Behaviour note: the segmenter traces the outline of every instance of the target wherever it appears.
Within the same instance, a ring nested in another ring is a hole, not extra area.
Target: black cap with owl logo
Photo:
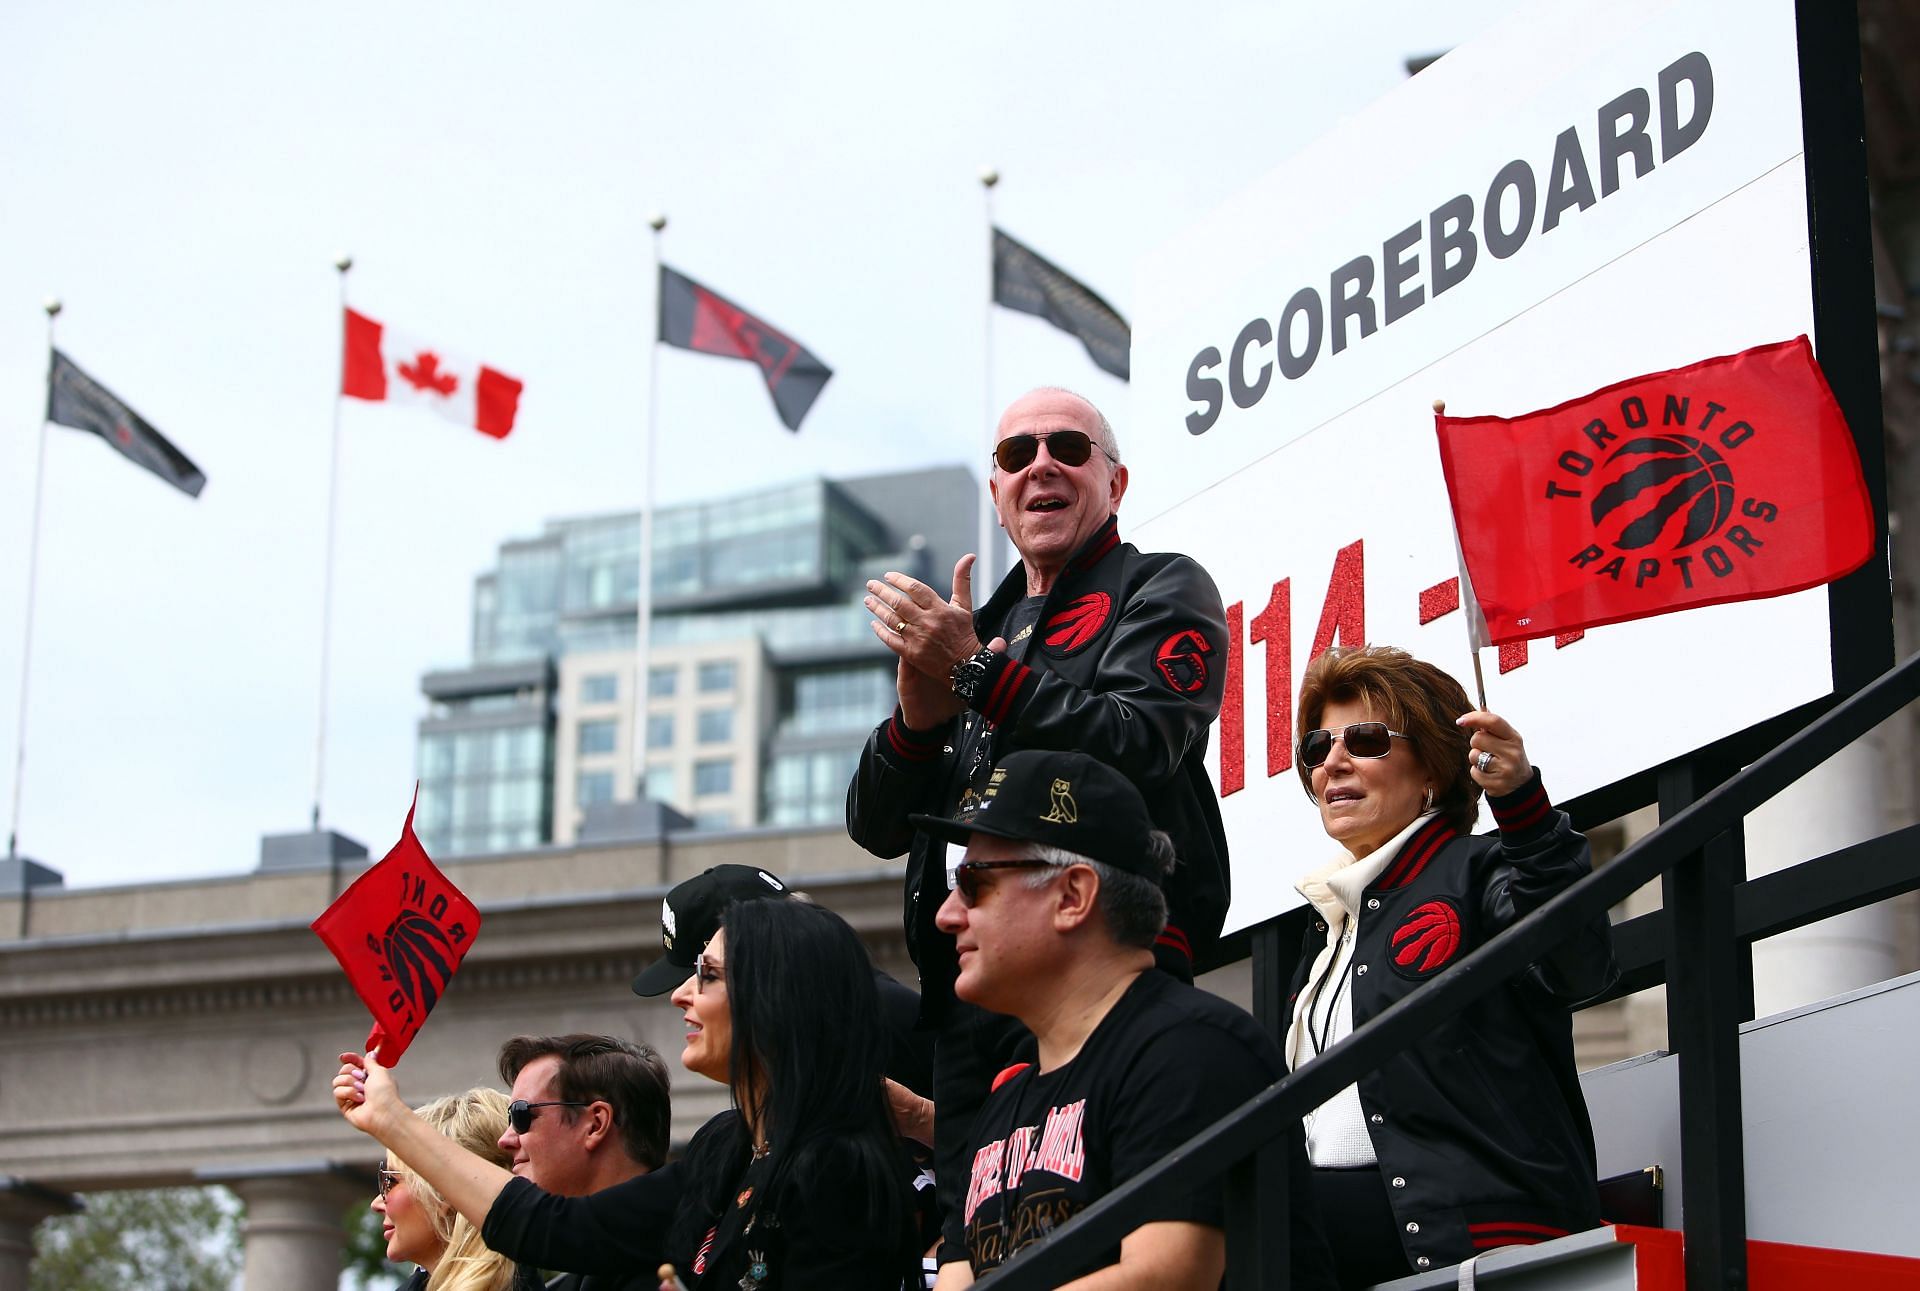
[[[921,814],[909,817],[914,826],[937,838],[962,843],[975,833],[1057,847],[1158,882],[1163,878],[1148,853],[1147,836],[1153,826],[1140,791],[1118,771],[1083,753],[1021,749],[997,761],[979,800],[950,818]]]
[[[787,885],[778,877],[757,867],[728,864],[713,867],[671,889],[662,903],[662,926],[663,956],[636,975],[631,987],[636,994],[656,997],[674,989],[692,975],[695,957],[711,940],[727,907],[735,901],[788,897]]]

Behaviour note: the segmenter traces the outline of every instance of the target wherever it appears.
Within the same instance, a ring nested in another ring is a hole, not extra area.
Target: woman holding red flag
[[[1330,650],[1308,666],[1299,702],[1299,774],[1339,852],[1297,884],[1309,905],[1286,1050],[1293,1068],[1307,1062],[1591,871],[1587,842],[1549,802],[1519,734],[1502,716],[1474,708],[1452,676],[1393,647]],[[1591,1127],[1574,1067],[1570,1007],[1606,989],[1617,976],[1605,917],[1309,1114],[1304,1120],[1316,1192],[1343,1285],[1362,1286],[1463,1260],[1492,1247],[1541,1241],[1600,1223]],[[1493,837],[1471,834],[1483,791],[1499,830]]]

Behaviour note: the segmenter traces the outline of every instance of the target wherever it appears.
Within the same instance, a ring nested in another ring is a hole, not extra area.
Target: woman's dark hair
[[[1475,824],[1481,790],[1467,769],[1471,735],[1454,721],[1473,707],[1460,683],[1446,672],[1393,646],[1330,649],[1310,662],[1300,688],[1297,734],[1319,727],[1326,706],[1341,702],[1360,703],[1376,718],[1411,737],[1411,750],[1435,786],[1435,808],[1461,833],[1470,832]],[[1296,758],[1296,771],[1311,798],[1312,771]]]
[[[795,900],[750,900],[731,903],[720,921],[725,933],[725,977],[732,1036],[728,1083],[736,1106],[742,1109],[735,1141],[722,1147],[730,1163],[744,1158],[751,1144],[747,1112],[761,1117],[772,1163],[764,1194],[776,1212],[787,1189],[831,1191],[846,1198],[850,1212],[870,1232],[912,1233],[905,1157],[893,1128],[882,1085],[887,1037],[870,958],[846,921],[823,907]],[[714,1217],[726,1211],[734,1168],[688,1159],[692,1185],[716,1192],[701,1207]]]

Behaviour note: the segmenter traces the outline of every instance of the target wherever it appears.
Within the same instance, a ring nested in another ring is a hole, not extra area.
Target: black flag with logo
[[[813,353],[778,329],[689,278],[662,265],[659,286],[659,340],[676,347],[754,362],[760,367],[780,418],[790,431],[796,431],[832,373]]]
[[[1080,339],[1097,366],[1123,380],[1130,379],[1130,327],[1111,305],[1078,280],[997,227],[993,239],[993,299],[999,305],[1042,318]]]
[[[198,497],[207,480],[203,472],[147,421],[56,349],[52,353],[46,418],[51,423],[94,433],[131,461],[191,496]]]

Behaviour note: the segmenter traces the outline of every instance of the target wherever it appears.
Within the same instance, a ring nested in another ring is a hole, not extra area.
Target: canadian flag
[[[342,395],[366,400],[404,402],[427,407],[443,416],[496,438],[503,438],[512,430],[523,383],[496,370],[430,345],[348,308],[345,313]]]

